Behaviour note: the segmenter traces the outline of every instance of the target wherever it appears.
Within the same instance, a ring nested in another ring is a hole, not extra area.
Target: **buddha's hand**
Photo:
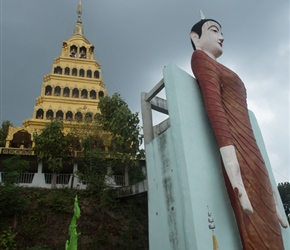
[[[225,146],[221,148],[220,149],[221,154],[225,169],[228,176],[233,189],[238,198],[243,209],[248,215],[253,214],[253,209],[250,201],[244,186],[240,171],[240,167],[237,158],[234,146],[232,145],[228,145],[230,146]]]

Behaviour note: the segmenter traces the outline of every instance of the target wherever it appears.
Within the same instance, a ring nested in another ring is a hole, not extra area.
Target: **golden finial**
[[[81,0],[79,0],[77,10],[78,17],[76,25],[74,31],[74,35],[83,35],[83,30],[81,18],[82,11],[82,7]]]
[[[77,12],[79,19],[82,13],[82,7],[81,0],[79,0],[77,11]]]

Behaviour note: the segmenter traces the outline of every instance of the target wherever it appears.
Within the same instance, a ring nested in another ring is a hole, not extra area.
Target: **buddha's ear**
[[[191,33],[190,31],[190,36],[191,40],[195,46],[197,50],[200,46],[199,45],[199,43],[200,39],[198,34],[197,33],[192,31]]]

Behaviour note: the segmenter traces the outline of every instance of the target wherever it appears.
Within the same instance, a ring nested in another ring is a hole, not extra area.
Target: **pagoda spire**
[[[74,31],[74,35],[83,35],[83,30],[81,18],[82,11],[82,7],[81,0],[79,0],[78,6],[77,8],[77,12],[78,16],[76,24]]]

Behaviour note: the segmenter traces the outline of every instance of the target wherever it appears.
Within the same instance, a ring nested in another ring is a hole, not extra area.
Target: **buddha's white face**
[[[191,32],[190,36],[197,49],[202,50],[214,59],[218,58],[222,53],[223,52],[222,48],[222,44],[224,40],[223,34],[222,33],[222,29],[219,24],[213,21],[208,21],[202,25],[202,34],[200,38],[198,36],[195,32]]]

